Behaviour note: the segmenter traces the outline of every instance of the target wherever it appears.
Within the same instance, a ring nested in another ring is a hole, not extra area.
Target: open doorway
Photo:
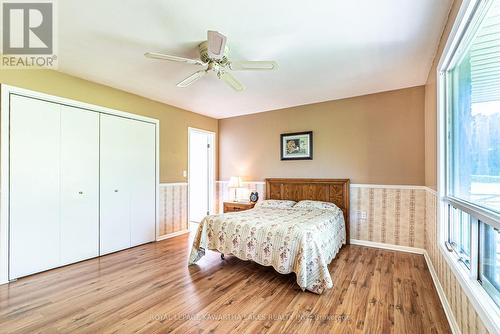
[[[190,127],[188,130],[188,179],[189,213],[188,217],[191,229],[196,226],[192,225],[199,223],[207,215],[212,213],[215,176],[215,170],[214,163],[215,159],[214,154],[215,133]]]

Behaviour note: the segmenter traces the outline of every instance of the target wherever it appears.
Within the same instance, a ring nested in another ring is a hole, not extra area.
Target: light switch
[[[185,179],[187,176],[187,171],[185,170],[184,169],[182,174]]]

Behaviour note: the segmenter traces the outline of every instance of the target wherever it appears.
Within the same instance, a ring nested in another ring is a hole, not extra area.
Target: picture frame
[[[304,131],[306,132],[284,133],[280,135],[280,158],[282,161],[291,160],[313,160],[313,131]]]

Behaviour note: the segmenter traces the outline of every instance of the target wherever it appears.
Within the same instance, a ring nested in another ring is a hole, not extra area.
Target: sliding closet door
[[[59,162],[60,146],[60,105],[16,95],[11,95],[10,101],[10,253],[9,275],[11,279],[52,268],[58,266],[60,261],[60,166]]]
[[[128,157],[129,175],[128,179],[131,187],[130,209],[131,217],[131,246],[135,246],[141,244],[154,241],[156,234],[156,226],[155,222],[156,216],[156,189],[155,185],[156,179],[156,170],[155,153],[156,149],[155,128],[154,124],[138,121],[131,121],[130,126],[131,135],[134,139],[128,148]]]
[[[129,123],[129,119],[104,114],[100,114],[100,254],[102,255],[130,247],[131,243],[130,236],[130,202],[131,190],[128,171],[129,167],[128,150],[129,146],[133,145],[135,138],[131,136]]]
[[[98,256],[99,244],[99,113],[61,105],[61,246],[61,265],[71,263]]]

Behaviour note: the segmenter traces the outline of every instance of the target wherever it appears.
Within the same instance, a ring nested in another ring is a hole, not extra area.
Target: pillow
[[[318,201],[308,200],[304,200],[300,201],[292,207],[294,208],[313,209],[313,208],[320,209],[332,210],[336,211],[340,209],[333,203],[329,202]]]
[[[256,207],[263,208],[290,208],[294,206],[297,202],[289,200],[264,200],[258,203],[257,203]]]

